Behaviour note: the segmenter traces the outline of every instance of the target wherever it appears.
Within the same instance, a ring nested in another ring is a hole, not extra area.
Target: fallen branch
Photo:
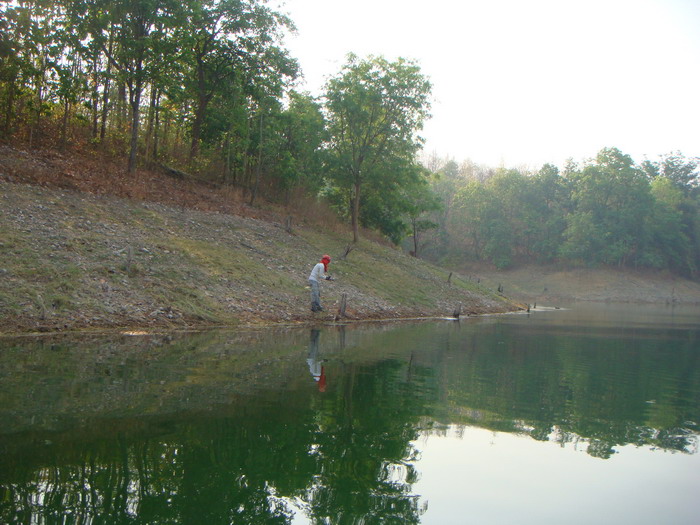
[[[169,175],[181,179],[192,178],[188,173],[181,171],[171,167],[164,164],[160,164],[160,167]]]

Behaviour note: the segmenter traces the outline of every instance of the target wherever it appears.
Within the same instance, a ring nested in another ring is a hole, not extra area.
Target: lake
[[[153,335],[76,335],[0,338],[0,522],[10,524],[267,524],[412,524],[608,524],[696,524],[700,515],[700,308],[690,307],[576,304],[563,309],[537,308],[530,312],[469,319],[247,331],[218,331]]]

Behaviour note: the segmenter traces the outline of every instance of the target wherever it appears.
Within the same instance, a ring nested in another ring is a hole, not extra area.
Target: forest
[[[115,0],[31,0],[2,3],[0,12],[0,142],[27,148],[53,148],[73,154],[111,155],[122,160],[125,172],[163,169],[207,184],[241,189],[249,206],[265,201],[294,209],[303,194],[327,205],[350,226],[356,243],[363,228],[377,231],[387,239],[418,256],[456,268],[471,262],[506,268],[527,263],[664,269],[694,279],[700,262],[700,160],[673,151],[657,159],[638,162],[615,147],[604,148],[593,158],[559,167],[548,164],[536,170],[485,167],[422,153],[421,127],[430,116],[432,83],[413,60],[348,55],[341,70],[331,74],[321,97],[297,90],[303,71],[285,46],[285,37],[295,30],[293,21],[265,0]]]
[[[467,162],[460,166],[454,161],[430,160],[438,166],[431,187],[441,206],[426,226],[437,228],[437,235],[432,235],[424,242],[423,253],[437,260],[465,258],[488,263],[502,269],[521,264],[564,264],[572,266],[664,269],[688,277],[696,277],[700,255],[700,201],[698,159],[688,158],[678,152],[665,155],[656,161],[645,160],[638,164],[628,155],[615,148],[604,148],[595,157],[580,164],[570,161],[561,169],[547,163],[534,173],[515,169],[489,169]]]

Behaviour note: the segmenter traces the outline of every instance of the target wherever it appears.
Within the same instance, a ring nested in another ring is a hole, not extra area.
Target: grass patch
[[[292,279],[281,273],[271,273],[259,259],[247,254],[244,249],[236,249],[223,245],[219,245],[187,238],[172,238],[171,245],[178,253],[173,256],[185,258],[184,266],[197,268],[202,274],[201,279],[226,279],[251,285],[266,283],[281,287],[285,290],[293,290],[297,285]]]
[[[200,290],[196,288],[180,286],[174,287],[161,287],[157,288],[153,296],[157,304],[165,305],[182,314],[187,318],[200,320],[212,323],[223,323],[230,320],[230,316],[225,313],[219,304]]]

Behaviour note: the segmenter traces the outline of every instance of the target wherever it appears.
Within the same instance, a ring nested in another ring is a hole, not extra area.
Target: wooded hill
[[[531,263],[571,266],[663,269],[696,279],[700,260],[700,200],[698,160],[678,153],[639,162],[615,148],[605,148],[594,158],[560,167],[545,165],[540,170],[496,169],[434,157],[418,161],[422,143],[419,133],[430,111],[431,84],[412,60],[349,56],[339,72],[332,74],[320,99],[293,89],[302,71],[283,43],[294,22],[262,0],[206,0],[202,2],[159,0],[61,0],[49,3],[32,0],[0,5],[0,142],[27,150],[51,150],[63,155],[119,159],[118,172],[167,172],[183,181],[178,194],[185,194],[195,184],[206,184],[240,196],[251,206],[263,200],[301,214],[311,203],[352,226],[352,241],[358,242],[362,227],[374,231],[413,254],[456,269],[468,262],[485,263],[503,269]],[[104,174],[103,188],[124,182],[113,170]]]

